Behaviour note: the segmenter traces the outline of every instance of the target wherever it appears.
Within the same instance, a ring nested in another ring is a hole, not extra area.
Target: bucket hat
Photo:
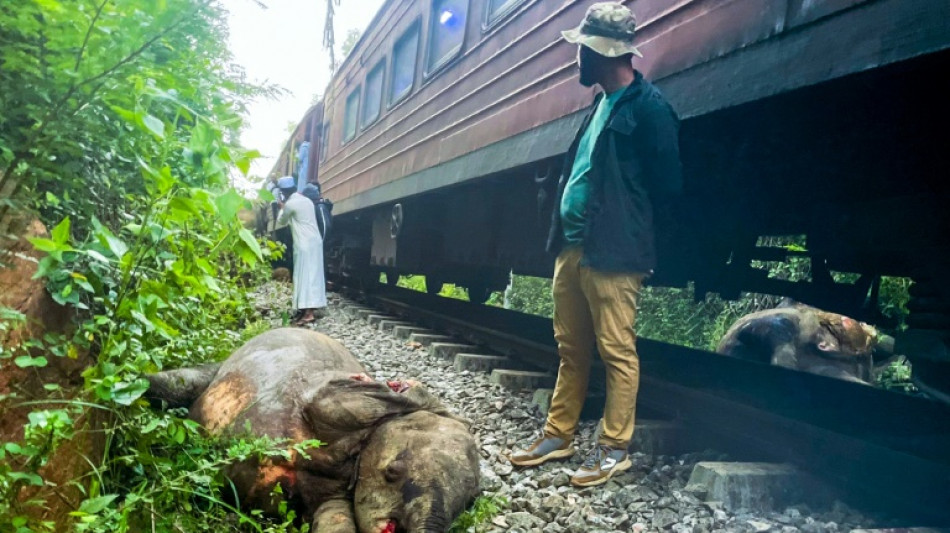
[[[295,179],[291,176],[283,176],[277,180],[277,188],[284,189],[295,188]]]
[[[643,56],[633,43],[636,25],[636,18],[629,8],[618,2],[601,2],[591,5],[578,28],[561,32],[563,36],[569,43],[584,45],[601,55],[609,57],[616,57],[631,53],[641,58]]]

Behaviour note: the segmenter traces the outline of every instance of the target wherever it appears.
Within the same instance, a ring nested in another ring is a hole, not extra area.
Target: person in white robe
[[[290,225],[293,241],[293,308],[304,312],[298,320],[297,324],[302,325],[314,322],[316,318],[314,311],[327,306],[326,290],[323,255],[323,239],[318,227],[314,206],[311,200],[296,191],[293,177],[286,176],[279,179],[277,183],[285,200],[280,204],[281,210],[278,216],[278,227]]]

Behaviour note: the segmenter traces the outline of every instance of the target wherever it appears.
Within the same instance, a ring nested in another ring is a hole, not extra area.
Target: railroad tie
[[[395,327],[400,326],[407,326],[412,325],[411,323],[403,320],[397,319],[384,320],[379,321],[377,326],[379,330],[384,332],[388,332],[392,331]]]
[[[503,369],[496,368],[492,371],[490,379],[492,383],[498,384],[505,388],[516,391],[528,389],[549,388],[553,387],[555,381],[555,377],[549,373],[543,372]]]
[[[695,466],[685,489],[703,501],[720,501],[724,508],[731,511],[745,509],[760,512],[766,512],[813,499],[824,492],[817,481],[790,464],[778,463],[744,462],[699,462]]]
[[[368,315],[365,319],[369,325],[373,326],[377,326],[381,322],[385,320],[397,320],[397,318],[390,315],[380,314],[376,313]]]
[[[458,353],[477,353],[478,347],[468,344],[457,343],[449,342],[433,342],[429,347],[429,354],[434,357],[452,361]]]
[[[511,364],[509,357],[493,355],[487,355],[471,353],[459,353],[455,355],[454,364],[455,371],[486,372],[490,372],[497,368],[503,368]]]
[[[393,334],[397,339],[408,340],[413,334],[422,333],[434,334],[434,332],[430,329],[414,325],[398,325],[393,328]]]
[[[436,333],[412,333],[409,338],[409,342],[417,343],[423,346],[429,346],[435,342],[445,342],[453,340],[451,336],[443,335]]]

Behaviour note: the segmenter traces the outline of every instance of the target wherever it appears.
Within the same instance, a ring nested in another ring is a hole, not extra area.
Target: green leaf
[[[36,249],[47,253],[60,250],[61,246],[53,240],[44,238],[28,238],[28,240],[34,247]]]
[[[245,152],[235,161],[235,165],[240,169],[243,175],[248,175],[250,168],[251,163],[253,160],[261,157],[261,153],[256,150],[250,150]]]
[[[71,224],[70,219],[67,215],[60,223],[55,226],[51,232],[52,240],[58,244],[65,244],[68,240],[70,236],[70,226]]]
[[[142,396],[149,386],[149,382],[145,378],[140,378],[131,383],[120,381],[115,384],[112,389],[111,394],[113,401],[121,405],[130,405],[136,400]]]
[[[110,260],[99,252],[94,250],[86,250],[85,253],[90,257],[96,260],[106,264],[110,263]]]
[[[48,363],[47,359],[41,356],[37,357],[33,357],[28,355],[24,355],[16,358],[14,362],[17,366],[22,368],[33,367],[46,367]]]
[[[237,213],[246,201],[237,191],[232,188],[225,193],[215,198],[215,203],[218,209],[218,214],[221,219],[230,220],[236,217]]]
[[[240,238],[248,247],[255,255],[258,260],[263,260],[261,249],[257,240],[251,232],[247,228],[242,228],[239,233]]]
[[[33,473],[17,472],[11,472],[6,476],[10,479],[14,481],[23,481],[33,486],[42,486],[43,482],[42,478],[38,475]]]
[[[100,223],[97,219],[93,219],[94,234],[101,244],[107,248],[117,258],[122,258],[128,251],[128,247],[122,240],[117,237],[106,227]]]
[[[276,199],[273,193],[265,189],[260,189],[258,192],[258,199],[259,201],[267,203],[275,201]]]
[[[164,139],[165,133],[165,124],[159,119],[152,115],[146,115],[143,119],[143,124],[157,139]]]
[[[185,212],[196,216],[201,214],[194,201],[189,198],[175,197],[169,203],[169,208],[175,210]]]
[[[96,514],[106,509],[118,496],[117,494],[110,494],[84,500],[80,505],[79,512],[87,514]]]
[[[138,115],[133,111],[116,106],[111,106],[111,109],[124,120],[130,123],[134,123],[137,121]]]

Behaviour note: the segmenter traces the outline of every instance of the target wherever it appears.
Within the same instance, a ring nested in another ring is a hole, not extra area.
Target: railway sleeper
[[[461,353],[472,354],[484,354],[477,346],[471,344],[448,342],[437,342],[429,345],[429,353],[432,357],[448,360],[454,360],[457,354]]]
[[[425,347],[429,346],[434,342],[447,342],[453,340],[451,336],[439,334],[440,333],[412,333],[409,338],[409,342],[418,344]]]
[[[433,330],[427,328],[414,325],[396,325],[393,329],[392,333],[397,339],[408,340],[415,334],[436,334]]]
[[[381,321],[388,320],[396,320],[397,318],[390,315],[380,314],[372,314],[366,317],[365,319],[368,324],[372,326],[378,326]]]
[[[386,332],[391,331],[400,326],[407,326],[412,325],[410,322],[399,319],[393,319],[391,320],[381,320],[377,326],[380,331]]]
[[[546,372],[506,369],[495,368],[491,373],[490,378],[491,382],[513,391],[530,390],[541,388],[550,388],[554,386],[555,378],[552,374]]]
[[[818,503],[831,501],[832,497],[828,489],[811,476],[788,464],[780,463],[746,462],[700,462],[695,465],[685,490],[704,502],[719,502],[725,510],[734,511],[744,510],[760,512],[782,509],[790,505],[805,503]]]
[[[490,372],[497,368],[510,368],[513,363],[511,359],[504,356],[463,353],[459,353],[455,355],[454,364],[455,371],[486,372]]]

